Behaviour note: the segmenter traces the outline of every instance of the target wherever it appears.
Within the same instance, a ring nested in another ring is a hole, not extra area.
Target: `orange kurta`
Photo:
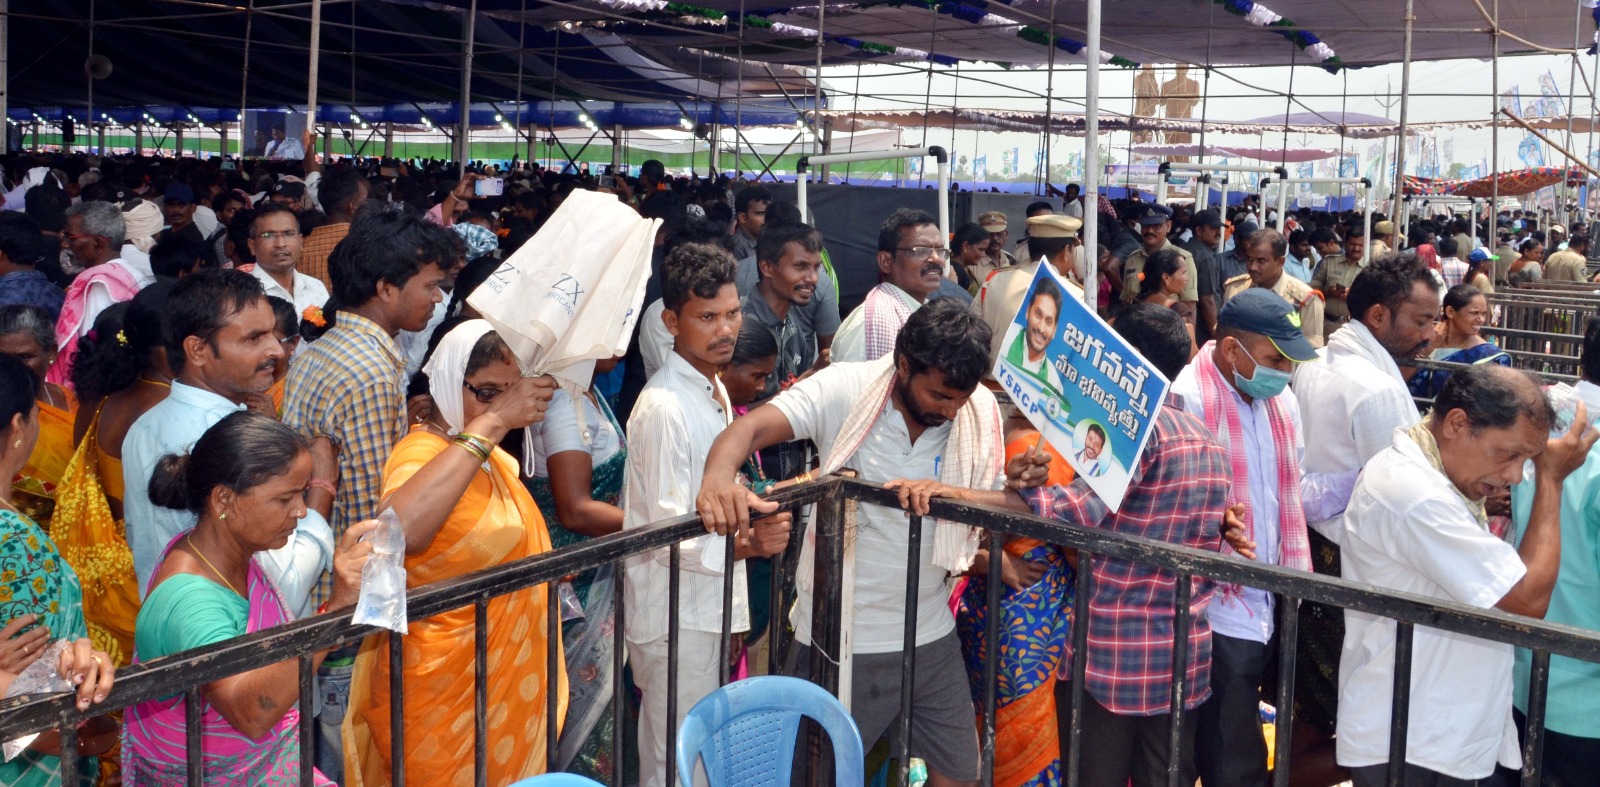
[[[559,642],[547,643],[547,607],[544,587],[533,587],[490,600],[488,614],[488,784],[505,785],[546,770],[546,691],[557,691],[558,730],[569,696],[564,667],[554,677],[545,673],[547,647],[557,648],[555,664],[564,665]],[[474,667],[473,608],[469,606],[411,624],[403,646],[406,777],[410,784],[467,785],[473,784]],[[486,471],[480,470],[426,552],[406,557],[408,587],[413,588],[550,551],[544,519],[518,478],[518,462],[497,448]],[[391,752],[388,635],[369,637],[357,658],[343,733],[348,787],[389,785]],[[391,494],[442,451],[453,450],[445,439],[418,428],[397,444],[384,470],[383,494]]]

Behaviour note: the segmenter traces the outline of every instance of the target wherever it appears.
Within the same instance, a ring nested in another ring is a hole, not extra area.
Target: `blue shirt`
[[[1563,481],[1560,505],[1561,560],[1545,621],[1600,631],[1600,498],[1600,448],[1592,449],[1582,466]],[[1600,689],[1600,665],[1558,655],[1551,655],[1545,722],[1549,730],[1585,738],[1600,738],[1600,717],[1595,714],[1594,696]],[[1512,489],[1512,510],[1514,531],[1519,546],[1531,514],[1535,482],[1531,474]],[[1515,653],[1513,686],[1515,706],[1526,713],[1528,684],[1531,668],[1531,651],[1519,647]],[[1600,388],[1584,380],[1577,384],[1577,390],[1593,419],[1600,410]]]
[[[40,307],[48,312],[52,320],[58,319],[63,304],[65,295],[62,289],[49,281],[44,274],[35,269],[24,269],[0,276],[0,306],[15,305],[31,305]]]
[[[157,506],[148,497],[148,486],[158,461],[167,454],[185,454],[212,425],[245,407],[215,393],[174,381],[168,397],[134,421],[123,441],[124,506],[126,532],[142,597],[167,545],[181,533],[196,526],[197,514]],[[267,575],[277,583],[292,613],[298,617],[309,613],[310,590],[331,563],[333,544],[332,531],[319,513],[309,509],[285,548],[257,554]]]

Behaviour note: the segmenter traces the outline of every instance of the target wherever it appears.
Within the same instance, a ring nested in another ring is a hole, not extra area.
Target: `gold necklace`
[[[193,543],[192,538],[192,534],[184,536],[189,547],[218,577],[227,586],[229,590],[238,595],[242,596],[229,581]]]
[[[137,378],[139,382],[142,382],[147,384],[170,389],[170,383],[156,380],[152,380],[145,377],[141,376]]]

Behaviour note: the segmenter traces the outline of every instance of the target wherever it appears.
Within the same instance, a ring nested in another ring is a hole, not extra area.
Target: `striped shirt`
[[[1148,443],[1140,458],[1119,512],[1112,512],[1081,479],[1066,487],[1042,487],[1023,493],[1032,508],[1041,516],[1207,551],[1219,550],[1220,530],[1230,490],[1228,455],[1198,419],[1173,407],[1161,406]],[[1118,715],[1149,716],[1168,713],[1170,707],[1176,574],[1139,562],[1094,556],[1093,592],[1090,597],[1086,689],[1099,704]],[[1190,606],[1186,709],[1193,709],[1209,697],[1211,630],[1205,613],[1215,587],[1208,579],[1194,578]],[[1062,662],[1060,678],[1071,679],[1071,653]]]
[[[340,475],[331,524],[337,541],[351,524],[377,516],[382,487],[382,471],[393,447],[404,434],[404,363],[394,340],[375,323],[354,313],[339,311],[334,326],[293,361],[286,383],[283,422],[308,436],[326,435],[338,446]]]

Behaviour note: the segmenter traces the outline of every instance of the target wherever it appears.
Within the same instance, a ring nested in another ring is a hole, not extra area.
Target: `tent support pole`
[[[804,139],[805,135],[803,131],[796,135],[779,153],[770,163],[763,159],[760,154],[751,143],[740,134],[741,139],[745,145],[749,146],[751,155],[755,156],[763,166],[762,172],[749,181],[755,183],[759,182],[762,176],[770,174],[773,166],[798,142]]]
[[[1050,12],[1047,60],[1047,78],[1045,111],[1042,141],[1044,151],[1042,159],[1043,172],[1039,173],[1044,186],[1043,193],[1048,196],[1051,192],[1051,165],[1052,161],[1051,150],[1052,146],[1051,127],[1053,108],[1053,78],[1056,47],[1055,42],[1056,3],[1050,3]],[[1066,179],[1071,180],[1069,175]]]
[[[245,113],[247,104],[249,75],[250,52],[253,33],[254,0],[248,0],[246,8],[246,20],[241,75],[240,109],[238,119],[240,125],[239,142],[239,155],[242,159],[250,142],[246,141],[245,120]],[[142,142],[139,147],[139,154],[143,155]],[[136,123],[136,141],[138,141],[137,131],[139,124]]]
[[[623,154],[622,140],[623,134],[623,127],[619,124],[615,124],[613,128],[613,133],[611,137],[612,146],[611,147],[612,153],[611,158],[614,175],[620,174],[622,170]]]
[[[1567,125],[1565,141],[1567,148],[1574,148],[1573,117],[1576,111],[1576,97],[1575,93],[1577,65],[1579,56],[1580,36],[1584,7],[1583,3],[1575,3],[1574,47],[1569,66],[1569,84],[1566,109]],[[1572,192],[1569,178],[1563,178],[1561,185],[1562,189],[1562,202],[1558,209],[1558,215],[1563,215],[1563,223],[1569,227],[1574,214],[1568,212],[1568,205],[1572,203]]]
[[[1491,199],[1486,224],[1488,228],[1486,246],[1493,248],[1497,240],[1499,187],[1499,129],[1498,110],[1500,106],[1499,79],[1500,30],[1499,25],[1499,0],[1493,0],[1491,27],[1491,72],[1492,76],[1491,113]]]
[[[0,0],[0,119],[8,119],[8,102],[9,88],[8,84],[9,40],[9,0]],[[0,144],[0,153],[9,153],[10,129],[6,128],[6,137]]]
[[[386,121],[384,124],[384,134],[382,154],[384,158],[394,158],[394,123]]]
[[[454,156],[461,174],[466,172],[465,167],[470,159],[471,93],[477,10],[477,0],[472,0],[469,5],[463,27],[463,49],[458,107],[458,120]]]
[[[1399,141],[1397,146],[1394,182],[1392,219],[1397,219],[1403,234],[1409,222],[1409,211],[1404,210],[1404,173],[1406,162],[1406,143],[1414,18],[1413,7],[1414,0],[1405,0],[1404,35],[1399,122]],[[1397,217],[1396,213],[1403,214]],[[1396,238],[1397,245],[1400,239]]]
[[[322,0],[312,0],[311,8],[309,41],[310,55],[308,73],[306,124],[305,128],[309,131],[316,131],[320,57],[321,15]],[[326,134],[324,134],[324,144],[326,145]]]
[[[1085,100],[1085,139],[1083,193],[1085,219],[1098,215],[1100,168],[1098,146],[1099,124],[1099,81],[1101,38],[1101,0],[1087,0],[1086,45],[1084,49],[1087,65]],[[1084,288],[1085,304],[1098,314],[1098,221],[1086,220],[1082,228],[1085,267]],[[1081,763],[1079,747],[1072,747],[1070,773],[1075,773]]]

